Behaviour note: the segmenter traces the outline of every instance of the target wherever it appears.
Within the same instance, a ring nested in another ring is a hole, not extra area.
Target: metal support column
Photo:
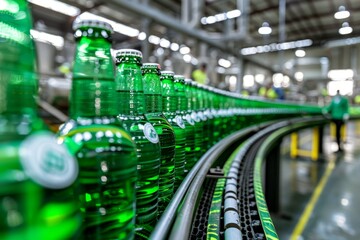
[[[237,74],[236,91],[238,93],[240,93],[243,87],[243,78],[245,70],[244,71],[245,66],[244,61],[242,58],[237,59],[239,60],[239,72]]]
[[[280,149],[282,138],[276,142],[276,143],[272,150],[268,154],[266,158],[265,171],[265,197],[269,211],[275,213],[280,212],[280,153],[281,155]]]
[[[285,42],[286,38],[286,0],[279,0],[279,42],[281,43]],[[281,71],[283,70],[284,56],[284,51],[279,51],[278,58],[279,70]]]
[[[141,47],[143,58],[143,62],[147,62],[149,61],[150,51],[150,47],[149,42],[145,40],[141,42]],[[150,34],[150,28],[151,20],[147,18],[144,18],[142,21],[142,30],[148,37]]]

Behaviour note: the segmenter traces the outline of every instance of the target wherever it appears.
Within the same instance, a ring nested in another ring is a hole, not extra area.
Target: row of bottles
[[[0,239],[147,239],[173,196],[188,173],[208,149],[231,133],[249,125],[289,114],[289,110],[269,108],[265,115],[260,115],[264,110],[245,109],[245,100],[235,94],[198,84],[170,71],[162,71],[157,63],[142,63],[142,53],[136,50],[123,49],[116,52],[115,63],[111,54],[111,44],[112,26],[104,22],[77,19],[74,23],[76,45],[70,99],[70,118],[60,129],[56,136],[51,134],[37,114],[35,98],[37,90],[36,59],[34,44],[30,36],[32,24],[31,16],[25,0],[1,0],[0,25],[2,30],[0,34],[0,229]]]

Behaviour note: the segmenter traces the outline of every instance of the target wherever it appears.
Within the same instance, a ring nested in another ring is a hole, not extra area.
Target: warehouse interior
[[[39,88],[39,114],[51,131],[58,134],[64,123],[69,123],[74,59],[77,43],[74,37],[73,22],[84,20],[97,20],[109,23],[114,31],[111,38],[111,52],[115,61],[115,53],[121,49],[134,49],[142,52],[142,63],[158,63],[162,70],[167,70],[183,76],[187,79],[193,78],[193,72],[206,63],[206,83],[197,85],[204,97],[207,91],[218,97],[218,108],[212,103],[202,109],[188,109],[208,114],[208,122],[218,114],[224,134],[215,141],[203,144],[202,154],[192,171],[186,171],[187,176],[164,212],[159,218],[150,236],[135,239],[289,239],[293,240],[360,239],[360,223],[357,203],[360,199],[357,173],[360,167],[360,152],[358,148],[360,131],[360,1],[354,0],[99,0],[27,0],[32,15],[33,25],[30,34],[36,45]],[[338,93],[346,98],[351,106],[344,119],[346,124],[339,137],[328,111],[330,105]],[[277,96],[271,97],[260,93],[265,88],[275,89]],[[0,141],[4,121],[0,110]],[[236,210],[239,214],[237,221],[229,214]],[[237,181],[237,188],[233,187],[231,181]],[[217,227],[211,226],[211,222],[219,223]],[[222,197],[222,205],[215,201]],[[337,143],[337,138],[341,138],[342,144]],[[259,183],[264,189],[256,189]],[[75,144],[72,150],[80,146]]]
[[[288,100],[306,101],[324,104],[327,94],[334,95],[340,84],[342,93],[352,97],[359,92],[357,72],[360,67],[358,46],[359,40],[360,2],[354,0],[332,1],[321,0],[313,1],[284,0],[280,1],[220,0],[178,1],[174,0],[132,1],[121,0],[101,1],[88,0],[76,1],[50,1],[30,0],[34,18],[34,28],[32,34],[38,45],[42,83],[43,88],[49,88],[66,95],[69,84],[66,76],[73,60],[74,44],[72,22],[80,14],[85,18],[100,17],[115,24],[115,33],[113,37],[113,49],[130,48],[141,50],[143,54],[143,62],[158,62],[165,69],[191,77],[191,72],[203,62],[208,64],[207,72],[210,85],[237,92],[245,90],[251,95],[256,95],[259,87],[273,82],[276,86],[286,90]],[[43,97],[51,102],[55,99],[50,90],[45,92]],[[338,20],[333,15],[340,11],[350,15]],[[262,26],[265,32],[259,33]]]

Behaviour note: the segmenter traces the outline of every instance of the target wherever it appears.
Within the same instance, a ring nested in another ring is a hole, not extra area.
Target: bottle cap
[[[94,27],[99,28],[110,31],[112,33],[113,33],[113,29],[111,25],[111,24],[108,23],[100,20],[89,20],[81,19],[77,18],[73,23],[73,29],[74,31],[82,27]]]
[[[190,85],[191,85],[193,81],[190,79],[186,78],[185,80],[185,84]]]
[[[174,77],[174,72],[170,71],[161,71],[161,75],[163,76],[167,76]]]
[[[160,64],[156,63],[143,63],[142,65],[142,69],[156,69],[160,70],[161,68]]]
[[[182,75],[174,75],[175,82],[180,82],[184,83],[185,81],[185,77]]]
[[[132,56],[142,58],[142,54],[139,50],[133,49],[121,49],[116,52],[116,57],[123,56]]]

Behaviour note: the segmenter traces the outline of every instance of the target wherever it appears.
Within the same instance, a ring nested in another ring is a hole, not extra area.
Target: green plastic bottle
[[[46,126],[37,114],[35,98],[37,94],[36,55],[33,41],[30,35],[30,30],[32,26],[32,19],[26,0],[0,0],[0,7],[0,95],[0,240],[28,240],[36,239],[43,240],[51,238],[58,240],[77,238],[81,221],[81,217],[77,202],[74,198],[73,191],[73,185],[78,173],[78,166],[75,160],[64,146],[58,144],[55,136],[47,130]]]
[[[221,125],[222,123],[222,119],[220,105],[220,95],[217,88],[211,88],[211,93],[213,101],[213,105],[212,114],[214,117],[214,132],[213,134],[215,143],[219,142],[222,138],[222,129]]]
[[[205,116],[207,120],[207,128],[208,136],[207,149],[209,149],[213,146],[214,142],[214,117],[212,114],[211,110],[212,98],[210,98],[209,91],[209,86],[204,85],[200,85],[200,89],[203,100],[204,107],[203,109],[203,113]]]
[[[76,46],[75,59],[73,70],[72,89],[70,97],[70,120],[65,123],[59,132],[60,138],[66,142],[70,142],[70,146],[76,150],[76,157],[79,163],[78,194],[84,219],[82,230],[83,238],[88,239],[130,239],[134,238],[135,220],[135,189],[137,161],[135,147],[130,135],[122,128],[122,124],[117,118],[114,73],[114,66],[111,54],[111,40],[112,28],[109,24],[99,21],[75,20],[73,27],[75,31]]]
[[[210,134],[212,134],[211,129],[210,122],[206,115],[205,114],[205,97],[202,90],[202,85],[194,81],[192,83],[192,87],[193,91],[195,94],[195,100],[196,98],[195,105],[195,109],[194,109],[197,115],[198,115],[203,127],[203,131],[202,144],[201,151],[202,155],[205,154],[209,147],[210,138]]]
[[[176,191],[179,186],[184,178],[185,173],[186,141],[186,126],[183,120],[182,116],[177,114],[177,108],[180,104],[179,99],[176,95],[174,84],[174,73],[170,71],[161,71],[161,84],[162,88],[163,110],[166,117],[174,128],[176,140],[175,161],[175,184],[174,191]]]
[[[195,124],[194,127],[195,127],[194,142],[195,147],[193,152],[194,152],[196,160],[193,162],[186,162],[185,170],[190,171],[192,168],[201,157],[202,155],[203,133],[203,123],[200,119],[195,110],[196,104],[196,95],[192,87],[192,80],[190,79],[185,79],[185,92],[187,100],[187,105],[188,113]]]
[[[161,159],[160,182],[159,216],[161,215],[168,203],[174,191],[173,187],[174,181],[174,173],[169,173],[167,166],[173,166],[174,162],[178,153],[177,148],[179,147],[175,143],[177,140],[175,130],[177,131],[176,126],[170,122],[172,119],[167,118],[163,113],[162,92],[160,78],[160,65],[155,63],[144,63],[142,69],[146,106],[146,117],[154,126],[156,131],[159,135],[161,148]]]
[[[185,80],[184,76],[180,75],[174,75],[174,81],[175,95],[177,99],[177,109],[176,114],[182,117],[183,121],[185,125],[186,139],[185,153],[186,157],[184,169],[185,172],[184,177],[185,177],[189,170],[186,166],[193,165],[196,163],[196,157],[194,152],[195,146],[195,121],[191,117],[191,116],[187,111],[187,104],[188,104],[185,92]]]
[[[159,137],[152,124],[145,116],[145,98],[143,90],[143,85],[141,69],[141,62],[142,56],[141,52],[133,49],[121,49],[116,54],[116,66],[117,64],[116,77],[117,107],[118,117],[123,123],[126,130],[128,130],[136,144],[138,163],[138,179],[136,185],[136,198],[137,202],[136,215],[136,238],[148,238],[157,220],[158,212],[159,188],[159,179],[161,159],[161,151]]]

